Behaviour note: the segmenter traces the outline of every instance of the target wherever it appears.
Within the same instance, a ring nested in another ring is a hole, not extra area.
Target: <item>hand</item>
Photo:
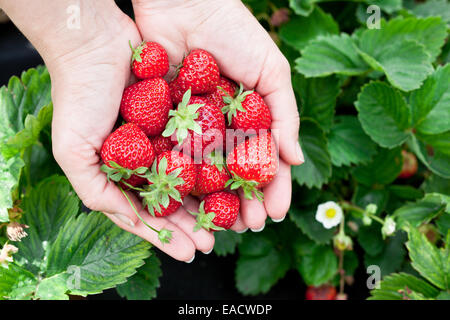
[[[284,218],[289,208],[291,199],[291,186],[290,165],[298,165],[304,161],[298,141],[299,117],[291,82],[289,64],[267,33],[239,0],[182,0],[161,1],[157,0],[134,0],[133,4],[137,27],[145,40],[158,42],[166,48],[171,64],[178,64],[189,50],[199,48],[209,51],[215,58],[222,73],[229,78],[242,82],[246,88],[255,88],[264,98],[271,110],[272,120],[272,128],[279,132],[280,167],[276,178],[263,190],[265,199],[264,204],[256,200],[247,200],[241,195],[241,214],[232,229],[240,232],[248,228],[258,230],[264,227],[265,220],[268,215],[274,220],[280,220]]]
[[[170,243],[162,245],[157,234],[141,222],[124,196],[115,184],[107,181],[106,176],[100,169],[102,163],[99,154],[103,142],[112,130],[118,116],[120,103],[123,90],[131,82],[130,71],[131,51],[129,47],[129,41],[136,45],[142,41],[134,22],[118,9],[113,1],[82,1],[81,30],[71,30],[66,27],[66,9],[70,1],[59,1],[43,0],[38,3],[22,0],[18,0],[14,5],[10,2],[4,2],[4,7],[9,15],[35,46],[42,56],[50,72],[52,83],[52,97],[54,108],[52,127],[53,152],[56,160],[67,176],[81,200],[90,209],[103,212],[120,227],[145,239],[176,259],[183,261],[191,261],[197,249],[206,252],[212,249],[214,242],[213,234],[203,230],[193,233],[195,219],[182,208],[168,218],[154,218],[140,206],[138,199],[132,198],[140,214],[149,225],[159,230],[163,228],[173,231]],[[34,21],[36,15],[40,17],[38,21]],[[186,205],[190,204],[187,198]]]

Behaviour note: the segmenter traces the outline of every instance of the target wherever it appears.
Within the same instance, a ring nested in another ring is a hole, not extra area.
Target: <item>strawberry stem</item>
[[[138,212],[131,200],[127,194],[122,188],[119,184],[118,186],[119,190],[120,190],[127,200],[131,206],[135,214],[136,214],[143,224],[158,234],[158,237],[160,241],[164,244],[165,243],[169,243],[171,238],[172,238],[172,231],[165,229],[158,230],[149,225],[148,223],[144,221],[144,220]]]

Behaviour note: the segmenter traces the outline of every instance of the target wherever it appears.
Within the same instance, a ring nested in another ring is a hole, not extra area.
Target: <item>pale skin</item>
[[[54,111],[52,126],[53,151],[55,158],[67,176],[81,200],[90,209],[103,212],[118,226],[143,238],[174,258],[181,261],[192,261],[196,251],[210,252],[214,245],[214,235],[204,230],[194,232],[195,218],[186,211],[197,211],[199,201],[191,197],[185,198],[183,207],[173,214],[164,218],[153,217],[140,206],[138,199],[132,198],[141,215],[147,223],[157,229],[165,228],[173,231],[173,237],[169,244],[161,244],[156,234],[140,221],[119,189],[106,179],[106,175],[100,170],[101,162],[99,151],[106,137],[110,133],[117,118],[123,88],[137,80],[130,74],[130,62],[131,52],[128,41],[136,46],[143,40],[159,42],[167,50],[171,64],[179,64],[185,52],[199,47],[212,53],[224,75],[241,82],[248,88],[255,88],[264,98],[271,110],[273,129],[278,129],[280,160],[279,172],[273,181],[263,190],[265,199],[264,203],[245,199],[241,196],[241,208],[238,220],[231,229],[242,232],[248,228],[258,230],[264,227],[267,216],[277,221],[283,219],[289,209],[291,198],[290,165],[300,165],[304,160],[298,141],[299,117],[291,84],[289,64],[266,32],[240,1],[236,0],[138,0],[133,1],[135,22],[119,10],[112,0],[97,1],[91,0],[72,1],[66,0],[54,1],[0,0],[0,6],[37,49],[43,58],[51,74]],[[80,29],[67,28],[68,7],[78,2],[80,6]]]

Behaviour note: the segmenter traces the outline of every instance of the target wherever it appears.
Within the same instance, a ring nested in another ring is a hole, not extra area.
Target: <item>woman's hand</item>
[[[180,64],[184,54],[195,48],[201,48],[210,52],[216,60],[222,73],[229,78],[242,82],[246,88],[255,88],[264,98],[271,110],[273,132],[279,135],[280,167],[276,177],[264,190],[265,202],[261,203],[257,200],[248,200],[241,197],[241,214],[233,229],[241,232],[248,227],[254,230],[263,229],[267,215],[276,221],[283,219],[289,209],[291,198],[291,186],[290,165],[297,165],[303,162],[303,155],[298,142],[299,118],[295,98],[291,84],[289,64],[265,30],[239,0],[133,0],[136,24],[144,40],[155,41],[166,47],[171,64]]]
[[[71,1],[62,0],[56,2],[48,0],[37,2],[18,0],[14,4],[10,2],[1,3],[8,14],[35,46],[42,56],[50,72],[52,83],[52,98],[54,106],[52,129],[52,144],[55,158],[67,176],[81,200],[90,209],[103,212],[120,227],[137,235],[150,242],[174,258],[183,261],[189,261],[194,257],[196,249],[206,252],[211,250],[214,244],[214,238],[212,234],[203,230],[193,233],[195,219],[182,208],[168,218],[159,218],[153,217],[141,207],[137,199],[132,198],[141,215],[148,224],[159,230],[163,228],[173,231],[170,243],[162,245],[157,234],[142,223],[135,214],[124,196],[115,184],[107,181],[105,173],[100,170],[101,162],[99,155],[103,142],[111,132],[118,116],[120,103],[123,90],[132,80],[130,74],[131,51],[129,45],[129,40],[135,45],[139,44],[142,40],[134,22],[116,7],[113,1],[81,1],[80,29],[68,29],[66,11]],[[185,206],[190,206],[187,198]]]

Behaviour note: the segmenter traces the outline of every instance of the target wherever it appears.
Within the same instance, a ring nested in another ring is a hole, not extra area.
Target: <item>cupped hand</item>
[[[150,229],[136,216],[127,200],[115,184],[107,181],[105,173],[100,170],[101,160],[99,155],[103,142],[111,132],[118,116],[120,103],[123,90],[132,80],[130,73],[130,65],[131,51],[128,43],[139,44],[142,40],[134,22],[116,8],[113,14],[99,14],[95,19],[94,32],[88,31],[95,36],[83,37],[83,42],[67,43],[59,48],[50,50],[51,54],[43,55],[52,77],[52,95],[54,106],[52,128],[53,150],[55,158],[65,173],[84,204],[90,209],[103,212],[120,227],[135,234],[152,243],[174,258],[183,261],[191,261],[197,249],[205,252],[210,251],[214,244],[214,238],[212,234],[203,230],[193,233],[195,220],[182,207],[169,218],[154,218],[140,206],[139,201],[130,194],[131,198],[140,214],[149,225],[158,230],[163,228],[173,231],[170,243],[162,244],[158,238],[158,234]],[[189,198],[185,206],[189,207]]]
[[[299,116],[291,83],[289,64],[265,30],[239,0],[173,0],[169,1],[159,0],[133,0],[136,24],[144,40],[157,42],[164,46],[168,53],[171,65],[181,63],[184,54],[193,49],[200,48],[209,51],[217,61],[222,74],[238,82],[242,82],[246,88],[255,88],[263,97],[270,108],[272,119],[272,130],[278,142],[280,158],[278,175],[263,191],[265,200],[263,204],[257,200],[246,200],[241,193],[241,214],[232,229],[240,232],[248,228],[260,231],[264,226],[267,215],[275,221],[283,220],[291,203],[291,186],[290,165],[299,165],[304,161],[302,152],[298,142]],[[191,198],[190,206],[198,205]],[[169,220],[180,217],[168,216]]]

